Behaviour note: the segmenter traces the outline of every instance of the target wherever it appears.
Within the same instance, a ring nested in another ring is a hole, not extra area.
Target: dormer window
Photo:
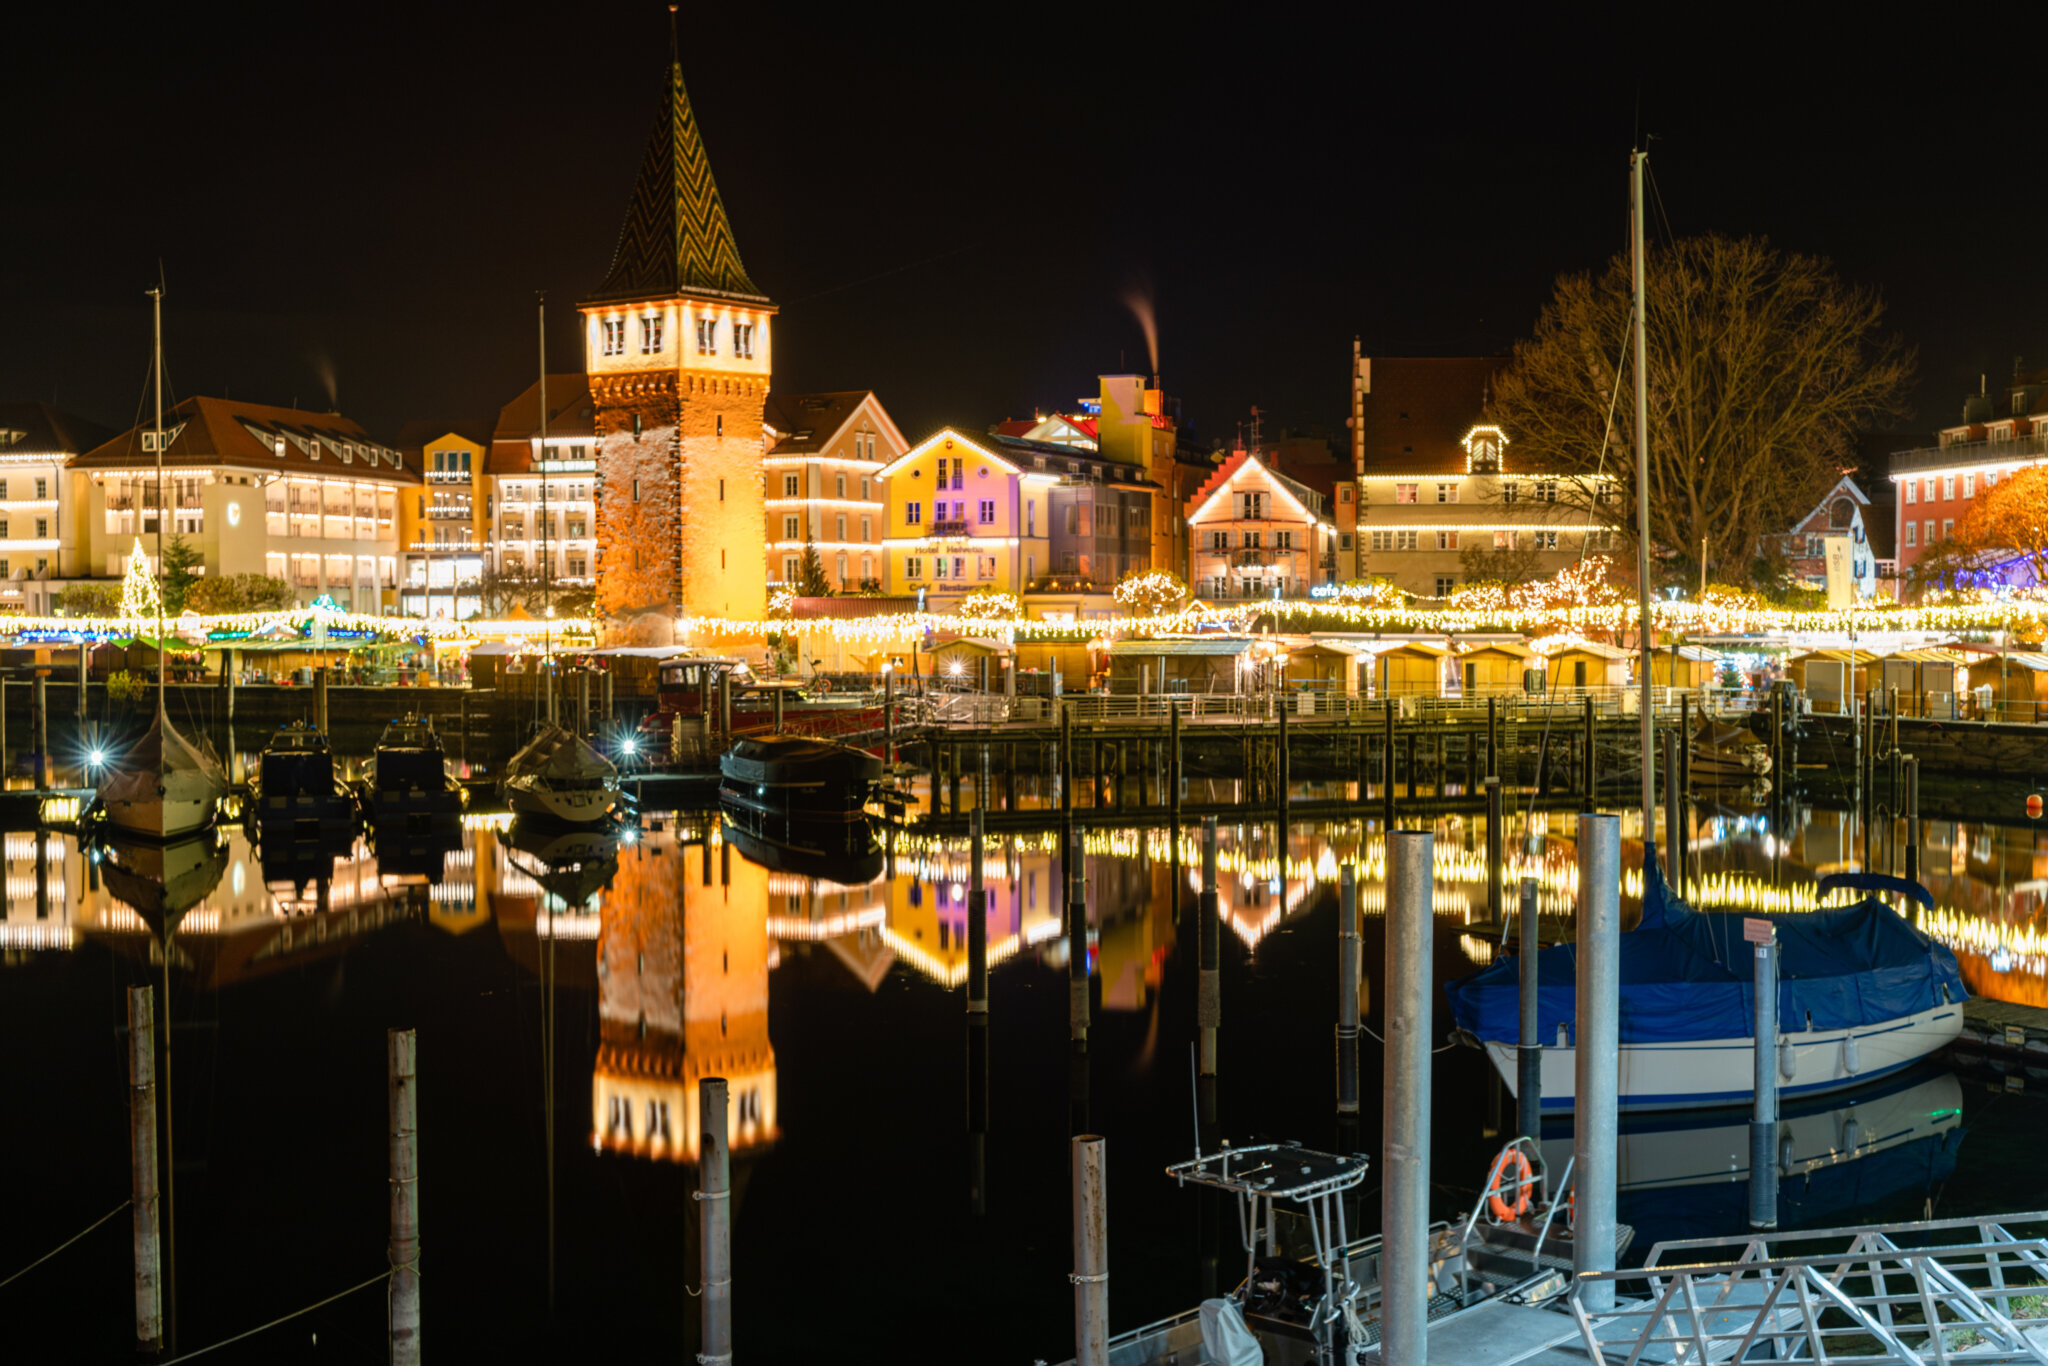
[[[711,318],[698,318],[696,324],[697,354],[702,355],[716,355],[717,320]]]
[[[655,354],[661,352],[664,344],[663,325],[663,315],[651,312],[640,319],[640,349],[642,354]]]
[[[1472,427],[1461,441],[1467,453],[1469,474],[1498,474],[1501,468],[1502,450],[1507,443],[1505,433],[1497,426],[1483,424]]]
[[[602,335],[602,354],[607,356],[622,355],[625,350],[625,323],[623,319],[606,319],[601,321]]]

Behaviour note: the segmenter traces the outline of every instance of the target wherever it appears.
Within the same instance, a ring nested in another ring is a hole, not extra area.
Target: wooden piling
[[[1910,754],[1903,757],[1905,793],[1904,802],[1906,825],[1905,875],[1908,880],[1919,882],[1921,837],[1918,803],[1918,765],[1916,757]]]
[[[1583,808],[1589,811],[1593,809],[1597,788],[1597,738],[1594,699],[1589,695],[1583,698],[1583,728],[1581,782],[1581,794],[1584,799]]]
[[[577,699],[576,734],[580,737],[588,737],[591,733],[591,670],[580,667],[577,671]]]
[[[1277,710],[1278,722],[1278,734],[1275,770],[1276,782],[1274,796],[1274,804],[1284,832],[1286,821],[1285,812],[1290,773],[1288,715],[1287,696],[1283,693]]]
[[[1358,926],[1355,866],[1347,862],[1340,867],[1337,939],[1338,972],[1336,1109],[1341,1116],[1359,1114],[1359,983],[1362,964]]]
[[[985,1015],[987,1011],[987,897],[983,876],[984,812],[979,802],[970,817],[969,857],[970,861],[967,924],[968,968],[966,991],[968,1013]]]
[[[695,1194],[699,1204],[702,1284],[702,1349],[696,1359],[707,1366],[726,1366],[732,1359],[731,1219],[728,1084],[723,1077],[707,1077],[699,1080],[699,1155],[700,1189]]]
[[[1055,700],[1059,710],[1059,749],[1057,759],[1057,774],[1061,811],[1070,813],[1073,807],[1072,784],[1072,727],[1070,711],[1063,701]]]
[[[1074,1272],[1072,1277],[1075,1299],[1076,1366],[1107,1366],[1109,1354],[1106,1174],[1105,1139],[1086,1133],[1072,1138]]]
[[[36,790],[42,791],[47,789],[49,772],[48,761],[46,678],[39,673],[33,680],[32,689],[33,729],[35,743],[34,774]]]
[[[1089,973],[1087,942],[1086,887],[1082,835],[1074,832],[1069,838],[1065,863],[1067,883],[1067,923],[1069,966],[1070,1040],[1078,1045],[1086,1042],[1090,1022]]]
[[[1177,852],[1181,808],[1182,770],[1180,710],[1176,699],[1169,699],[1169,733],[1167,762],[1168,780],[1168,803],[1170,815],[1170,824],[1174,847]]]
[[[329,734],[329,703],[328,698],[329,670],[325,665],[314,669],[315,695],[314,699],[315,707],[314,725],[317,730],[324,736]]]
[[[1487,772],[1489,776],[1502,777],[1498,760],[1499,738],[1498,696],[1488,696],[1487,738]]]
[[[388,1295],[389,1362],[394,1366],[416,1366],[420,1361],[420,1304],[416,1073],[416,1031],[395,1028],[388,1031],[388,1074],[390,1229],[387,1255],[391,1270]]]
[[[154,998],[151,985],[130,987],[128,997],[131,1158],[134,1282],[137,1351],[152,1353],[162,1350],[164,1333],[159,1232]]]
[[[1199,962],[1198,997],[1199,1075],[1213,1078],[1217,1072],[1217,1032],[1220,1027],[1220,913],[1218,883],[1217,820],[1210,815],[1202,821],[1202,888],[1199,900],[1198,956]]]
[[[1486,877],[1487,919],[1496,926],[1502,923],[1504,840],[1504,806],[1502,784],[1498,776],[1490,775],[1484,781],[1486,800]]]
[[[1685,886],[1683,816],[1679,787],[1677,759],[1677,738],[1668,727],[1660,733],[1664,776],[1665,834],[1666,852],[1664,862],[1667,878],[1675,895],[1683,898]]]
[[[1396,715],[1394,700],[1390,695],[1383,701],[1384,719],[1384,735],[1382,743],[1382,785],[1383,829],[1390,832],[1394,827],[1396,818],[1395,779],[1396,742],[1395,737]]]
[[[897,760],[895,737],[894,672],[885,670],[883,677],[883,727],[885,763],[893,768]]]

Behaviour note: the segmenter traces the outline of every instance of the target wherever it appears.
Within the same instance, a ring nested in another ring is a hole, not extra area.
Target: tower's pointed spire
[[[648,146],[608,275],[588,302],[687,294],[703,294],[765,301],[742,264],[687,95],[679,61],[671,61],[669,88]]]

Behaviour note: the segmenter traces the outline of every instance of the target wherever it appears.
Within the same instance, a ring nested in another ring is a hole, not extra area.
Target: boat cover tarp
[[[1872,896],[1842,908],[1756,917],[1774,922],[1779,944],[1779,1010],[1786,1030],[1860,1028],[1967,998],[1954,955]],[[1651,850],[1646,850],[1644,911],[1638,928],[1620,935],[1620,1041],[1639,1044],[1750,1037],[1754,1024],[1752,946],[1743,939],[1741,914],[1695,912],[1670,893]],[[1519,959],[1505,956],[1477,974],[1446,984],[1456,1025],[1487,1042],[1519,1041]],[[1562,1022],[1575,1040],[1576,944],[1563,944],[1539,950],[1539,1039],[1553,1041]]]
[[[164,772],[182,771],[219,773],[219,763],[206,739],[191,740],[180,733],[160,712],[143,735],[109,764],[98,790],[103,801],[145,802],[155,798]]]
[[[742,739],[720,759],[723,776],[742,782],[777,784],[799,782],[867,784],[881,777],[881,761],[863,751],[826,741],[800,737],[780,736]]]
[[[597,782],[616,775],[616,768],[610,761],[585,741],[560,727],[544,726],[506,765],[507,777],[541,775],[559,783],[580,782]]]

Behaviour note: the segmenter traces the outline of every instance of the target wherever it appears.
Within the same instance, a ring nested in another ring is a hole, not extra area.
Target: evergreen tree
[[[833,591],[820,555],[814,543],[807,534],[794,586],[799,596],[810,597],[830,596]]]
[[[163,601],[166,615],[176,615],[185,609],[189,591],[201,576],[193,571],[202,564],[202,555],[181,535],[173,535],[165,545],[162,553],[163,569]]]

